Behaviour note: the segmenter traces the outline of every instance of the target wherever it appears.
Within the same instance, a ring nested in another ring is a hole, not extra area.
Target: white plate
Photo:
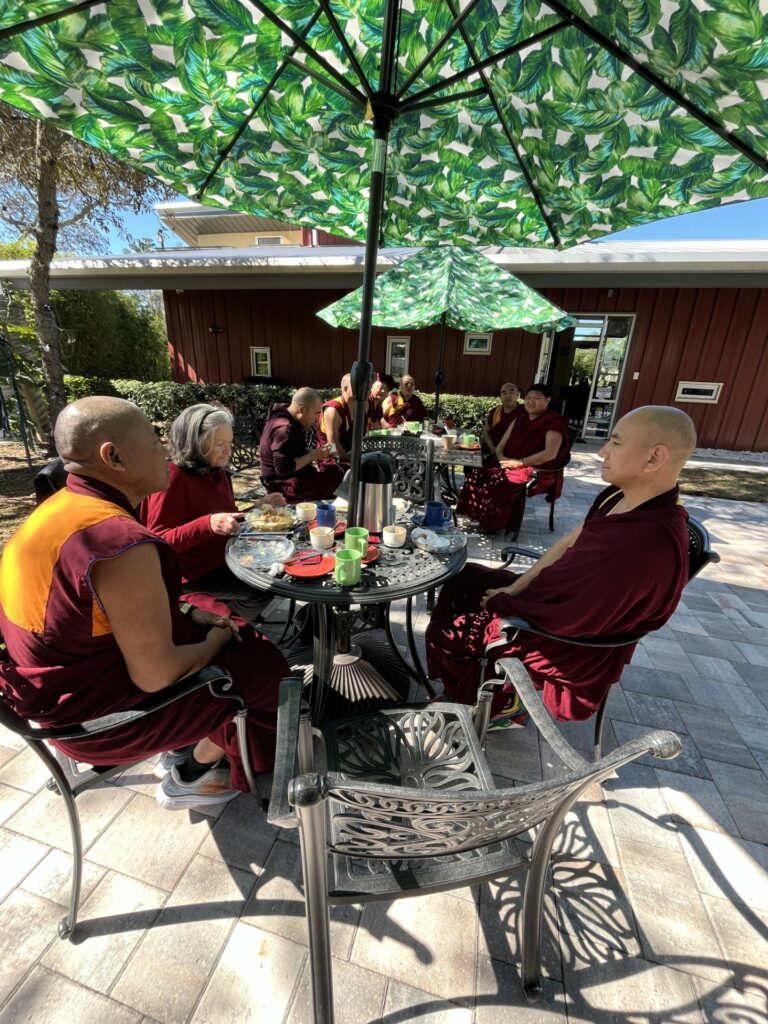
[[[283,563],[294,553],[295,543],[287,537],[277,534],[273,537],[255,537],[243,536],[237,539],[234,544],[234,554],[240,564],[247,568],[262,568],[270,566],[275,562]]]

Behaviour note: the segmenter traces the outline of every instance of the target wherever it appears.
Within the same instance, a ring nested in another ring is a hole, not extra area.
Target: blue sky
[[[619,240],[649,240],[738,239],[768,239],[768,199],[760,199],[747,202],[730,204],[697,213],[668,218],[636,228],[628,229],[608,237]],[[154,239],[161,222],[155,213],[136,215],[126,212],[125,229],[136,238],[147,237]],[[115,231],[109,236],[109,252],[121,253],[128,245]],[[185,244],[166,228],[165,244],[168,248]]]

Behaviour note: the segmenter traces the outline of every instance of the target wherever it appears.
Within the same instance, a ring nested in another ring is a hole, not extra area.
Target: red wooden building
[[[764,242],[609,242],[584,245],[561,253],[531,249],[485,249],[490,257],[579,319],[578,326],[551,339],[519,330],[469,337],[457,331],[447,331],[443,390],[467,394],[494,395],[503,381],[514,380],[524,387],[535,379],[549,379],[571,418],[583,414],[586,437],[605,437],[616,417],[639,404],[677,404],[693,417],[702,447],[758,451],[768,450],[768,241]],[[160,288],[164,294],[174,380],[236,382],[255,374],[295,385],[333,386],[356,358],[357,332],[332,328],[316,316],[317,311],[362,282],[363,249],[303,231],[297,239],[278,239],[273,222],[264,222],[267,234],[247,248],[190,248],[127,256],[55,261],[51,284],[58,288]],[[432,390],[439,342],[439,326],[417,331],[373,329],[372,359],[377,369],[413,373],[421,390]],[[23,284],[25,264],[4,263],[0,273]],[[411,250],[385,250],[378,258],[382,271]]]

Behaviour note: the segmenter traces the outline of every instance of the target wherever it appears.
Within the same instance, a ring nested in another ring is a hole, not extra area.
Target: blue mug
[[[450,509],[441,502],[437,501],[430,501],[425,503],[424,526],[430,528],[442,528],[450,524],[452,516]]]
[[[324,502],[317,503],[316,524],[319,527],[328,527],[333,528],[336,524],[336,507],[332,503]]]

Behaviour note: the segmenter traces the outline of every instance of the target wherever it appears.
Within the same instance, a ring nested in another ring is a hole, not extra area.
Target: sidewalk
[[[671,623],[642,643],[609,703],[604,749],[655,726],[675,730],[685,749],[673,762],[635,763],[589,794],[563,828],[545,912],[543,998],[535,1007],[522,1002],[514,934],[519,910],[516,886],[504,883],[401,902],[335,909],[331,933],[338,1024],[604,1024],[764,1023],[768,1012],[768,506],[689,498],[685,503],[708,529],[723,560],[692,583]],[[38,1024],[121,1024],[129,1022],[308,1024],[309,983],[296,835],[270,828],[252,797],[240,797],[217,817],[162,811],[152,798],[156,782],[148,765],[80,798],[86,856],[83,901],[76,945],[55,937],[68,892],[70,862],[65,811],[32,756],[5,733],[0,735],[0,950],[0,1023],[34,1020]],[[520,544],[544,547],[579,521],[601,484],[595,455],[575,450],[563,497],[556,507],[556,534],[547,532],[548,506],[539,498],[529,504]],[[531,728],[491,735],[487,749],[501,783],[537,781],[553,770],[552,758]],[[473,537],[470,556],[498,565],[499,540]],[[567,729],[571,741],[589,749],[592,723]]]

